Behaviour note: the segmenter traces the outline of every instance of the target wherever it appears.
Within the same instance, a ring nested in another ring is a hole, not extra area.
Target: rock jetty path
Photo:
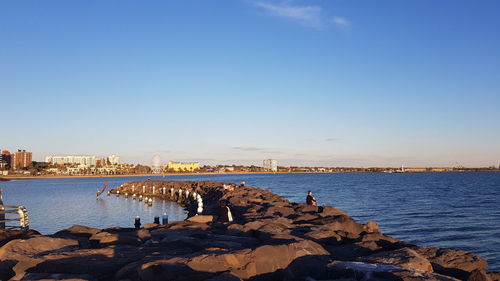
[[[114,227],[99,229],[76,225],[51,235],[41,235],[33,230],[27,232],[0,230],[0,280],[132,280],[153,281],[158,280],[209,281],[256,280],[310,281],[317,280],[434,280],[447,281],[455,280],[488,281],[500,280],[500,274],[485,271],[488,265],[485,260],[474,254],[465,251],[413,245],[393,238],[380,233],[377,224],[371,221],[361,225],[340,210],[329,206],[315,207],[291,202],[267,190],[251,187],[240,187],[230,183],[202,181],[148,181],[129,182],[112,190],[112,193],[122,196],[162,199],[176,201],[189,210],[191,215],[202,212],[185,220],[164,225],[148,223],[139,229]],[[219,200],[228,200],[235,221],[228,223],[217,223],[215,216]],[[204,205],[199,209],[199,196]]]

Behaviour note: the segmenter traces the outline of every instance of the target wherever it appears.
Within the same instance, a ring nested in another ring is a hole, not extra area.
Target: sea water
[[[374,219],[379,225],[382,232],[398,239],[419,245],[426,245],[466,250],[478,254],[489,261],[490,266],[489,270],[500,270],[500,172],[478,172],[476,173],[392,173],[294,174],[250,174],[169,176],[164,179],[172,180],[209,180],[239,183],[244,180],[247,185],[268,189],[294,202],[304,202],[308,190],[312,191],[319,205],[330,205],[345,211],[361,224]],[[131,198],[101,195],[100,199],[96,201],[96,190],[101,188],[106,183],[112,188],[128,181],[146,179],[135,177],[106,178],[54,179],[20,180],[0,183],[4,190],[4,204],[9,205],[24,205],[28,209],[31,228],[49,234],[75,224],[80,224],[100,228],[113,226],[132,227],[135,216],[140,216],[142,223],[152,222],[154,217],[166,212],[170,221],[183,220],[187,213],[175,203],[156,200],[152,207]],[[162,177],[151,177],[151,179],[163,179]]]

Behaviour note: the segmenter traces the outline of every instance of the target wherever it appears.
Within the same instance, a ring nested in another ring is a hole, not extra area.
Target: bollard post
[[[166,189],[164,186],[162,189],[162,194],[165,195],[166,193]]]
[[[135,193],[135,185],[132,185],[132,193]]]
[[[155,192],[155,186],[153,186],[152,189],[152,193],[154,196]]]
[[[164,214],[163,212],[162,219],[162,225],[164,225],[168,224],[168,216],[166,212]]]
[[[143,184],[143,189],[142,193],[145,194],[145,186]]]
[[[160,223],[160,219],[159,216],[155,216],[154,219],[154,224],[159,224]]]
[[[141,217],[137,216],[135,217],[135,221],[134,225],[136,229],[139,229],[141,225],[140,218]]]

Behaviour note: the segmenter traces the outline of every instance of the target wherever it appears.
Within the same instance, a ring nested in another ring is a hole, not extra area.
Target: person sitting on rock
[[[240,184],[240,187],[244,187],[246,183],[244,182],[246,181],[242,181]]]
[[[317,204],[315,197],[312,196],[312,191],[308,191],[308,194],[306,198],[306,204],[309,205],[316,206]]]
[[[230,209],[227,205],[227,203],[224,199],[219,202],[219,206],[217,211],[218,217],[217,221],[220,222],[224,223],[227,222],[231,222],[233,221],[232,214]]]

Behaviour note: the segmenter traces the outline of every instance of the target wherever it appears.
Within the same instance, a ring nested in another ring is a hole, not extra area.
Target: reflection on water
[[[103,228],[115,226],[124,227],[133,227],[135,216],[140,216],[142,224],[153,222],[153,217],[167,213],[170,221],[185,220],[186,212],[180,206],[173,202],[154,199],[153,206],[148,206],[143,202],[113,195],[109,196],[103,194],[96,201],[96,190],[101,188],[105,182],[111,183],[107,188],[112,188],[135,178],[84,178],[82,179],[55,179],[33,180],[19,180],[2,183],[5,188],[4,195],[4,203],[11,205],[23,205],[27,207],[29,215],[30,227],[44,234],[50,234],[75,224],[79,224],[99,228]]]

